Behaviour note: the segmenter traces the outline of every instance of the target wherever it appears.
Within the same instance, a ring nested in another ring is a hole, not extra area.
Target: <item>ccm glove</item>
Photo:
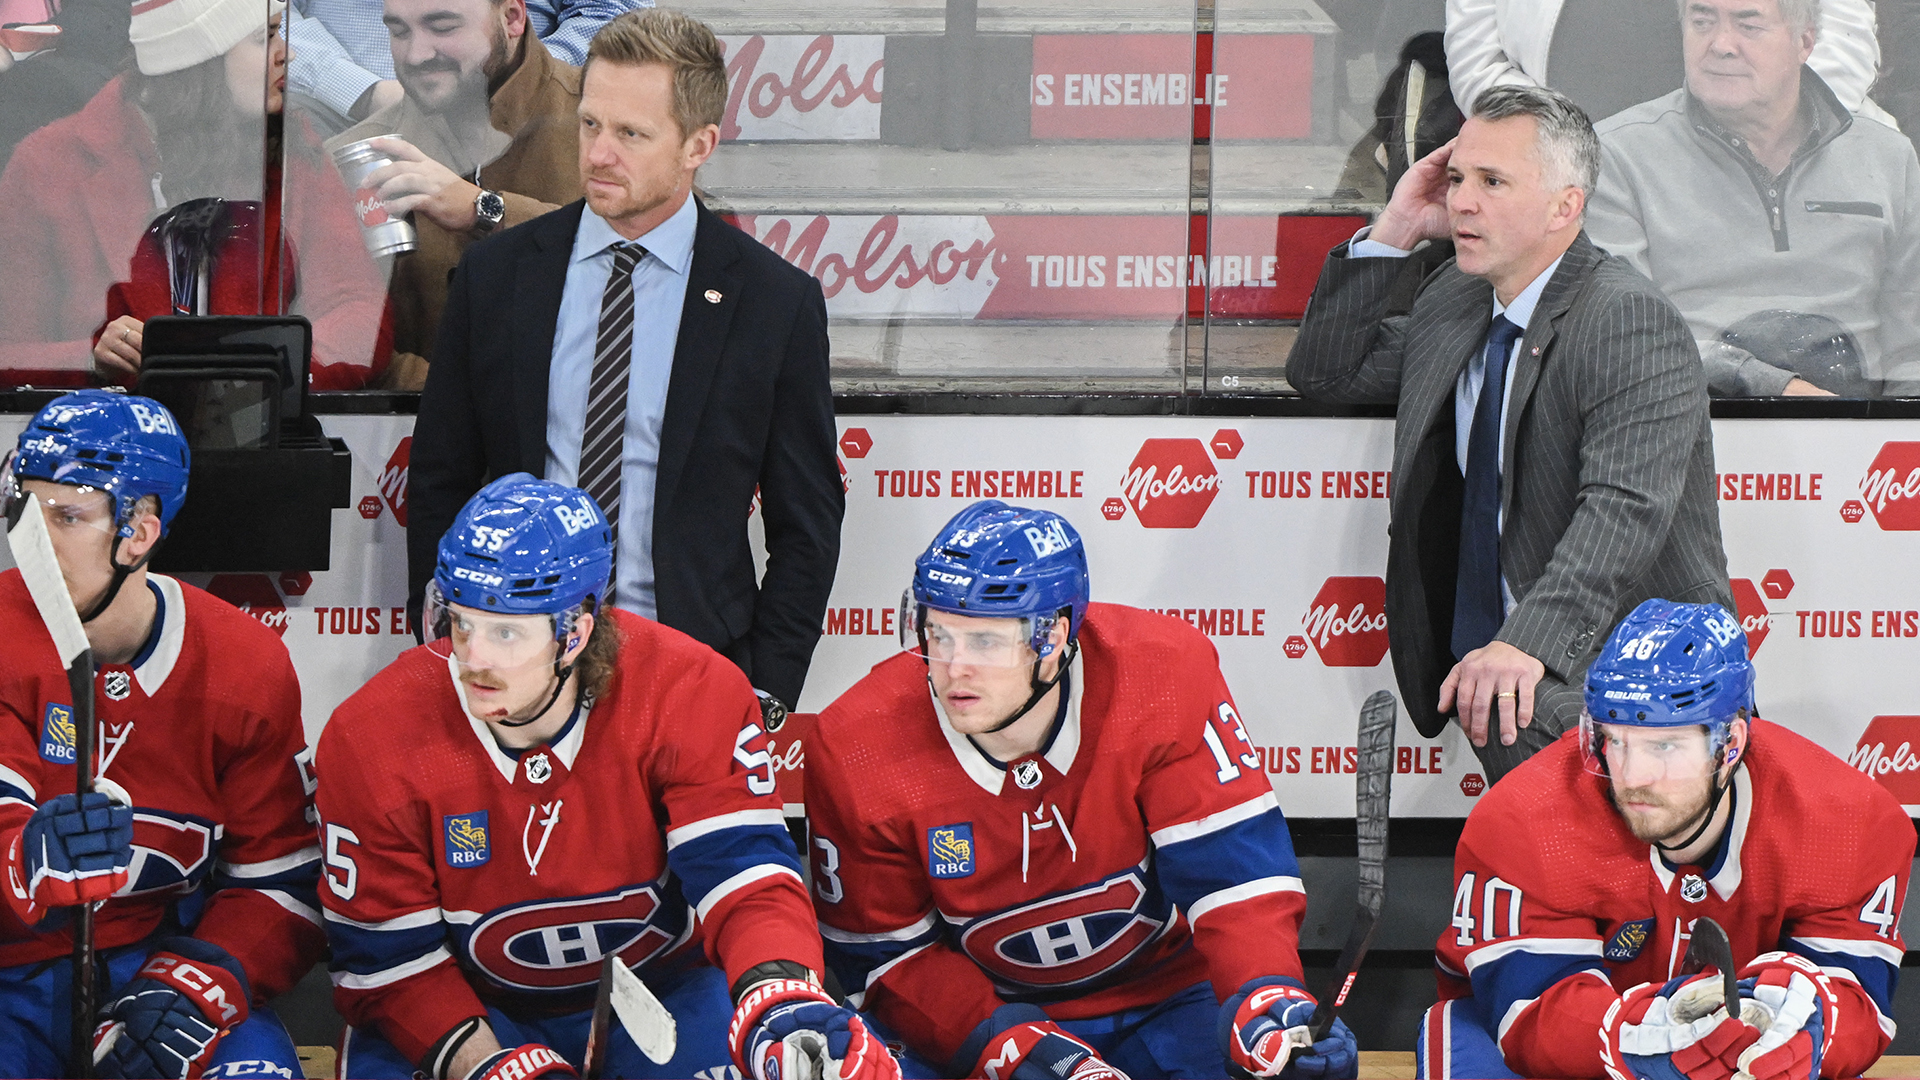
[[[741,997],[729,1028],[729,1042],[734,1061],[743,1074],[753,1080],[900,1080],[899,1064],[854,1011],[835,1004],[831,997],[807,981],[796,979],[772,979],[756,984]]]
[[[104,1007],[92,1041],[96,1075],[107,1078],[163,1077],[172,1080],[194,1080],[201,1076],[220,1040],[250,1014],[248,981],[238,962],[221,947],[189,936],[164,940],[118,997]]]
[[[558,1053],[546,1045],[530,1043],[511,1049],[504,1049],[485,1059],[466,1075],[465,1080],[577,1080],[578,1072]]]
[[[1326,1037],[1314,1043],[1308,1024],[1318,1003],[1293,979],[1275,976],[1251,980],[1222,1005],[1219,1033],[1223,1052],[1237,1076],[1271,1077],[1282,1075],[1308,1080],[1353,1080],[1357,1075],[1357,1043],[1351,1031],[1337,1016]]]
[[[962,1049],[963,1059],[971,1047],[982,1046],[968,1076],[988,1080],[1128,1080],[1128,1076],[1101,1059],[1092,1047],[1058,1027],[1038,1006],[1016,1004],[1002,1006],[976,1029]]]
[[[22,829],[10,837],[6,850],[10,900],[16,914],[29,926],[38,925],[52,909],[107,899],[127,883],[132,854],[132,809],[112,802],[106,793],[90,792],[85,797],[65,792],[37,808]]]

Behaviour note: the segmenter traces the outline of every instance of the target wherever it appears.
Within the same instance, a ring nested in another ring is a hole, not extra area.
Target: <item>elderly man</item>
[[[1456,712],[1493,779],[1557,737],[1579,714],[1581,676],[1608,629],[1637,602],[1654,595],[1732,603],[1713,492],[1714,470],[1704,380],[1683,319],[1647,280],[1588,241],[1580,222],[1598,167],[1598,146],[1586,116],[1561,94],[1539,87],[1497,87],[1482,94],[1458,139],[1423,159],[1402,178],[1372,231],[1331,252],[1289,360],[1289,381],[1318,401],[1398,405],[1387,604],[1394,663],[1404,701],[1421,733],[1432,738]],[[1452,237],[1458,256],[1428,279],[1407,317],[1382,318],[1401,257],[1424,242]]]
[[[1594,241],[1649,275],[1678,305],[1700,343],[1711,387],[1715,394],[1754,395],[1875,392],[1881,379],[1920,382],[1920,162],[1909,139],[1881,122],[1848,112],[1829,85],[1805,64],[1817,45],[1820,0],[1683,0],[1685,87],[1620,113],[1601,124],[1602,177],[1594,199],[1591,228]],[[1787,313],[1819,317],[1824,333],[1805,334]]]
[[[429,356],[445,302],[449,275],[468,246],[490,233],[532,219],[580,196],[574,114],[580,91],[580,70],[555,58],[531,31],[526,0],[386,0],[384,19],[391,40],[395,70],[406,97],[329,141],[328,148],[397,132],[378,144],[395,162],[368,177],[391,214],[413,214],[419,248],[396,258],[391,284],[396,355],[388,377],[391,384],[416,390],[424,380],[424,358]]]

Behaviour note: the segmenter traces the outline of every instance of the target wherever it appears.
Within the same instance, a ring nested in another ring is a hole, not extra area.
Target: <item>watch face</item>
[[[784,724],[790,712],[784,704],[775,699],[762,697],[760,701],[764,728],[769,734],[778,731]]]
[[[497,224],[504,215],[504,200],[499,194],[489,191],[483,191],[476,201],[476,209],[479,216]]]

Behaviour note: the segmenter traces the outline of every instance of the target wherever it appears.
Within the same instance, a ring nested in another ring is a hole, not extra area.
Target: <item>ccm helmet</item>
[[[1732,757],[1727,750],[1732,721],[1755,716],[1754,677],[1746,636],[1735,617],[1719,604],[1683,604],[1653,599],[1643,602],[1618,625],[1587,672],[1582,719],[1582,749],[1589,771],[1609,775],[1603,725],[1663,729],[1705,726],[1708,738],[1707,764],[1715,778]],[[1668,849],[1686,848],[1704,830],[1726,789],[1717,778],[1707,812],[1694,836]]]
[[[573,667],[561,661],[574,643],[573,634],[580,615],[598,611],[608,591],[614,560],[614,532],[593,497],[580,489],[515,472],[489,483],[465,505],[439,544],[435,573],[428,589],[424,613],[428,639],[451,651],[456,606],[495,616],[548,616],[552,640],[561,643],[554,660],[555,689],[547,704],[528,718],[506,722],[510,727],[537,719],[559,694]],[[526,642],[533,654],[543,649],[548,639]]]
[[[113,603],[127,575],[140,567],[151,553],[128,566],[117,562],[120,542],[134,537],[135,508],[147,496],[156,498],[163,535],[185,500],[190,468],[190,451],[175,419],[166,407],[150,398],[90,388],[57,398],[37,413],[20,436],[17,447],[0,476],[0,491],[4,491],[9,521],[19,512],[23,480],[39,480],[99,492],[109,501],[114,539],[110,554],[115,576],[103,598],[81,618],[89,622]]]
[[[1085,551],[1079,534],[1064,517],[1049,511],[1008,506],[993,499],[969,505],[946,524],[916,562],[912,584],[902,600],[900,631],[903,646],[934,662],[928,650],[926,614],[929,610],[976,618],[1019,618],[1026,646],[1031,650],[1030,696],[1024,705],[990,731],[1001,731],[1028,713],[1063,678],[1077,650],[1077,635],[1089,604],[1090,588]],[[1041,661],[1056,650],[1050,638],[1058,617],[1068,618],[1067,649],[1051,678],[1041,678]],[[1016,646],[1004,659],[984,661],[990,663],[1025,664]]]

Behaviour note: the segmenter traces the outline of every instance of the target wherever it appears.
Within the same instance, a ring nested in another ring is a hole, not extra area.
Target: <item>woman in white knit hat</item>
[[[302,314],[315,325],[314,390],[361,387],[385,361],[384,283],[363,247],[349,197],[303,120],[281,127],[288,48],[278,32],[282,0],[133,0],[130,36],[137,68],[110,82],[81,110],[23,139],[0,180],[0,384],[83,385],[90,380],[131,384],[139,369],[144,320],[162,314]]]

